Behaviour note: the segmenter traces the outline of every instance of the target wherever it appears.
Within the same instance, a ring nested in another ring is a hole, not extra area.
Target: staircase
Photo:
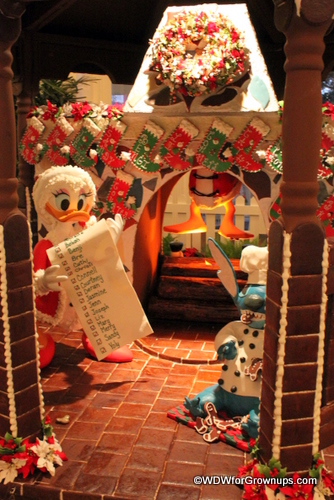
[[[238,320],[239,316],[237,309],[232,299],[220,281],[217,276],[218,267],[214,260],[209,258],[187,258],[163,257],[159,279],[155,292],[150,298],[148,306],[148,314],[150,318],[196,322],[215,322],[223,325],[231,321]],[[240,289],[245,285],[248,275],[239,269],[239,260],[231,260]]]

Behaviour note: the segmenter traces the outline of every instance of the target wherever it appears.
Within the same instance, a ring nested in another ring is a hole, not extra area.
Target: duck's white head
[[[96,188],[89,174],[81,168],[76,166],[66,165],[68,166],[53,166],[39,176],[34,186],[32,195],[34,200],[35,208],[40,221],[49,231],[56,228],[59,225],[72,225],[77,222],[84,223],[88,222],[90,218],[90,213],[96,198]]]

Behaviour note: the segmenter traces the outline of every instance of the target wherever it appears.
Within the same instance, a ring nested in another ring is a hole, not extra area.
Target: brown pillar
[[[24,159],[21,154],[18,153],[18,186],[17,190],[19,199],[18,205],[28,219],[32,233],[32,238],[33,246],[38,242],[38,225],[37,216],[32,197],[32,191],[34,184],[34,178],[35,170],[34,166],[27,163]],[[27,116],[32,106],[31,91],[22,90],[16,97],[17,136],[17,143],[19,144],[25,131],[27,124]]]
[[[19,203],[19,208],[26,208],[26,189],[27,187],[31,193],[34,183],[34,166],[28,164],[20,154],[18,156],[18,163]],[[17,128],[17,143],[19,143],[23,136],[27,124],[27,120],[26,118],[32,106],[32,101],[30,93],[24,90],[16,96],[16,106]]]
[[[2,437],[8,432],[15,436],[26,438],[34,437],[40,434],[43,407],[37,355],[38,351],[33,303],[31,240],[30,229],[25,217],[18,209],[17,180],[15,176],[16,160],[16,134],[15,115],[11,81],[13,76],[11,68],[12,60],[11,47],[19,35],[21,27],[20,20],[23,10],[19,2],[11,2],[0,0],[0,107],[1,111],[0,126],[0,291],[0,433]]]
[[[260,420],[260,444],[262,461],[266,462],[273,456],[292,472],[306,473],[312,462],[312,455],[320,449],[319,437],[321,397],[324,354],[324,335],[326,306],[327,248],[323,230],[316,216],[318,187],[317,176],[321,138],[322,115],[321,108],[321,75],[323,67],[324,35],[330,26],[334,7],[332,0],[301,0],[299,13],[293,0],[276,1],[275,21],[278,28],[285,33],[286,81],[282,127],[283,178],[281,186],[282,200],[282,218],[271,225],[269,237],[269,265],[267,287],[267,301]]]

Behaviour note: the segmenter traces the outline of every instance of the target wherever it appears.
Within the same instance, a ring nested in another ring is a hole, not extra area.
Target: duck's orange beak
[[[55,208],[48,203],[46,203],[45,208],[47,212],[60,222],[65,222],[69,221],[74,222],[88,222],[90,218],[90,214],[85,210],[80,210],[69,209],[65,211],[55,209]]]

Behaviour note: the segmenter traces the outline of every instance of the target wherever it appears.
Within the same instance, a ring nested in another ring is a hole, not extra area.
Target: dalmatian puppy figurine
[[[185,397],[184,405],[194,417],[202,417],[206,416],[204,405],[208,403],[213,403],[217,411],[223,411],[230,417],[243,417],[241,427],[252,437],[256,438],[258,434],[260,391],[261,387],[262,358],[264,335],[266,286],[266,280],[268,260],[268,252],[267,247],[263,248],[250,245],[243,249],[240,261],[240,269],[248,274],[248,280],[246,286],[240,291],[231,262],[215,241],[209,238],[209,247],[213,257],[220,268],[218,275],[222,283],[230,294],[240,313],[240,320],[231,322],[222,328],[215,337],[215,347],[219,358],[223,363],[222,370],[218,383],[205,389],[192,399]]]

